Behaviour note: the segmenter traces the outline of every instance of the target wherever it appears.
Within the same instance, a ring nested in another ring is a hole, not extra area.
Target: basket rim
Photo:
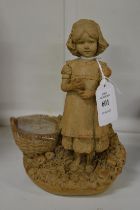
[[[17,122],[17,131],[19,134],[20,136],[20,134],[24,136],[31,136],[35,138],[40,137],[40,138],[45,137],[49,137],[51,138],[57,135],[60,131],[58,124],[58,119],[60,116],[61,115],[56,116],[52,116],[40,114],[32,114],[34,115],[30,115],[20,116],[16,118]],[[28,131],[27,131],[19,127],[19,120],[25,120],[29,118],[34,118],[36,117],[44,119],[47,119],[55,124],[55,131],[51,133],[48,134],[46,133],[39,134],[34,132],[35,133]]]

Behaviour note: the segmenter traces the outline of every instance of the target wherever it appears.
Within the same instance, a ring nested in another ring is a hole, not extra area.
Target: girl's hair
[[[104,38],[101,31],[99,26],[95,21],[86,19],[81,19],[73,24],[72,29],[67,42],[67,47],[72,54],[77,56],[81,56],[80,55],[76,49],[76,45],[77,41],[81,38],[84,32],[88,33],[88,35],[92,38],[96,39],[97,41],[97,49],[96,56],[103,52],[109,45],[105,39]]]

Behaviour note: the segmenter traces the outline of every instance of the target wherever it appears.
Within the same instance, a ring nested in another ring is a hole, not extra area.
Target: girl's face
[[[79,39],[76,43],[76,49],[80,55],[88,58],[94,56],[95,56],[95,55],[97,51],[97,41],[93,38],[88,35],[89,34],[85,32],[80,39],[80,41]]]

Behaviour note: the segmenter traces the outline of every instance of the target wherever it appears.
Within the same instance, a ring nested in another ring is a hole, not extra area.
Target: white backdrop
[[[103,60],[107,62],[112,69],[113,73],[112,78],[119,86],[123,94],[118,97],[119,119],[113,124],[117,130],[139,132],[140,124],[140,90],[139,92],[140,75],[139,71],[140,27],[139,21],[140,17],[140,0],[85,0],[70,0],[72,1],[64,0],[39,0],[0,0],[0,120],[1,124],[7,124],[10,116],[36,113],[57,114],[62,114],[65,94],[61,92],[60,88],[61,76],[60,72],[65,59],[71,58],[70,54],[65,50],[64,45],[70,31],[73,22],[81,18],[89,18],[93,19],[99,23],[102,29],[104,35],[110,44],[110,46],[102,56]]]

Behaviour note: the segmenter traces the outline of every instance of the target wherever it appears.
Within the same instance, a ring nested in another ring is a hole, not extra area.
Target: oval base
[[[25,169],[28,175],[36,185],[49,192],[54,194],[63,195],[92,195],[100,193],[105,191],[113,182],[119,174],[120,174],[125,163],[126,155],[125,149],[119,140],[117,134],[114,134],[110,140],[110,145],[108,149],[104,152],[100,153],[96,153],[93,159],[92,164],[88,165],[87,166],[86,159],[83,155],[80,165],[76,165],[74,159],[74,155],[72,151],[67,151],[60,145],[57,146],[54,152],[47,152],[44,154],[33,157],[29,157],[24,154],[23,160]]]

